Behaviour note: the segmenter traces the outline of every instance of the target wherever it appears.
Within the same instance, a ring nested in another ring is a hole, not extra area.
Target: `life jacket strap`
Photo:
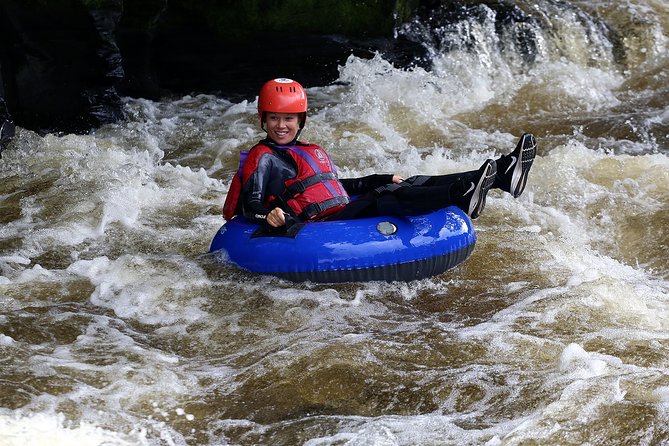
[[[390,193],[394,192],[399,189],[405,187],[409,187],[409,184],[406,184],[403,182],[399,183],[392,183],[381,186],[374,189],[374,191],[377,195],[381,195],[386,192],[390,192]]]
[[[349,204],[349,198],[344,196],[339,196],[317,203],[313,203],[306,206],[302,211],[298,217],[303,221],[308,221],[313,217],[327,210],[343,204]]]
[[[404,187],[417,186],[422,186],[433,177],[425,175],[416,175],[418,176],[413,176],[399,183],[390,183],[376,188],[374,191],[377,195],[381,195],[386,192],[392,193],[399,189]]]
[[[414,186],[421,186],[423,185],[429,180],[434,177],[432,177],[427,175],[418,175],[407,178],[399,184],[404,184]]]
[[[307,188],[319,183],[326,181],[333,180],[337,179],[336,175],[332,172],[322,172],[313,175],[303,180],[297,181],[288,186],[283,194],[288,199],[292,198],[299,194],[304,192]]]

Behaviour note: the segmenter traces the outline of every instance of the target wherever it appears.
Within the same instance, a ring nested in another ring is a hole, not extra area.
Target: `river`
[[[240,151],[261,138],[255,103],[197,94],[160,101],[125,99],[127,120],[86,135],[39,135],[22,128],[0,162],[0,446],[110,445],[663,445],[669,442],[669,4],[664,0],[581,1],[535,0],[515,2],[531,19],[500,30],[493,9],[472,6],[456,25],[442,26],[438,16],[404,25],[398,32],[424,43],[430,54],[430,68],[398,69],[380,55],[369,59],[349,57],[333,85],[308,88],[310,113],[302,139],[322,144],[336,161],[342,177],[379,173],[436,174],[477,168],[483,160],[509,152],[523,131],[535,134],[540,148],[524,194],[517,199],[493,190],[476,225],[478,240],[472,256],[460,266],[439,276],[410,283],[299,284],[240,271],[207,253],[212,236],[224,222],[221,210]]]

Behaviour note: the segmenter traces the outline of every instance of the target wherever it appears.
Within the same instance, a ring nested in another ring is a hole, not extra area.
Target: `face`
[[[265,129],[269,138],[278,144],[287,144],[293,141],[297,134],[299,127],[299,115],[290,113],[276,113],[270,112],[265,114]]]

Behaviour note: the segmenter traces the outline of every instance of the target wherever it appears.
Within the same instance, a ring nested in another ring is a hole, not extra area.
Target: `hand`
[[[392,180],[393,183],[397,184],[405,180],[404,179],[402,176],[398,175],[393,175]]]
[[[266,220],[269,225],[273,227],[279,227],[285,225],[286,221],[284,212],[281,208],[277,207],[271,210],[266,216]]]

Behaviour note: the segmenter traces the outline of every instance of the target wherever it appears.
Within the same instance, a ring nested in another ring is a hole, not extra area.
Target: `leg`
[[[417,215],[438,210],[452,205],[456,205],[466,212],[472,219],[476,219],[484,209],[487,193],[494,181],[496,170],[495,160],[488,160],[476,171],[439,176],[422,176],[412,177],[400,184],[404,186],[397,186],[367,194],[351,203],[329,219],[346,219],[361,218],[380,215]]]
[[[510,154],[501,156],[496,162],[498,169],[493,188],[498,188],[513,195],[515,199],[522,194],[526,185],[529,171],[536,155],[537,146],[536,141],[533,135],[527,133],[522,135],[515,149]]]
[[[401,184],[407,184],[416,187],[448,186],[449,186],[461,180],[464,175],[475,175],[477,171],[476,170],[468,172],[462,172],[443,175],[436,175],[432,176],[424,175],[419,175],[410,177],[404,180]]]
[[[468,214],[472,219],[476,219],[484,209],[487,193],[492,186],[494,182],[497,171],[496,161],[489,159],[482,165],[474,176],[469,179],[469,185],[462,195],[455,203]]]
[[[334,214],[328,216],[323,220],[346,220],[371,217],[381,215],[383,215],[377,211],[377,197],[374,192],[370,192],[359,197],[349,203],[341,210]]]
[[[495,160],[488,160],[476,171],[437,176],[423,176],[411,177],[405,181],[413,186],[399,189],[392,195],[401,206],[393,206],[408,209],[416,209],[420,213],[437,210],[452,205],[456,205],[465,211],[472,219],[476,219],[484,209],[487,193],[494,183],[497,170]]]

